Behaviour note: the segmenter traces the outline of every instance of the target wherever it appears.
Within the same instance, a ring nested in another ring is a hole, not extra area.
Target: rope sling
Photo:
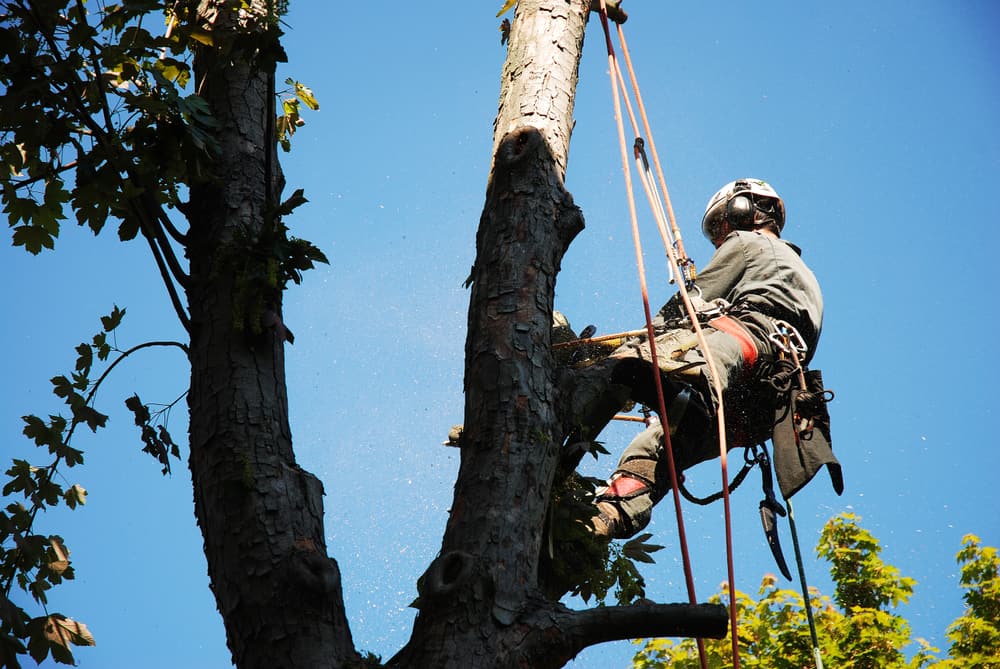
[[[659,178],[660,193],[653,182],[640,133],[613,45],[605,0],[600,0],[600,18],[606,42],[615,118],[620,148],[635,253],[657,400],[658,414],[663,422],[663,437],[674,504],[688,599],[691,604],[697,603],[682,511],[677,472],[667,417],[662,381],[659,369],[640,237],[623,119],[621,113],[621,100],[624,99],[634,134],[633,155],[641,181],[661,237],[672,276],[676,277],[681,298],[708,366],[716,395],[719,399],[717,413],[725,524],[728,586],[730,595],[730,619],[734,669],[739,669],[738,627],[735,600],[735,577],[734,573],[726,438],[725,433],[725,410],[722,401],[722,389],[714,359],[687,290],[687,279],[693,279],[694,271],[683,249],[680,232],[676,222],[645,110],[621,25],[616,23],[618,35],[637,102],[642,113],[643,125]],[[708,669],[704,640],[699,638],[696,642],[702,669]],[[669,228],[664,215],[664,199],[670,222]]]

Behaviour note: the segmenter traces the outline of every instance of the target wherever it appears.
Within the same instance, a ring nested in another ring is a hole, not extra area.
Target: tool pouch
[[[833,488],[838,495],[843,492],[843,478],[841,465],[833,453],[830,429],[830,418],[826,405],[832,398],[832,393],[824,389],[821,371],[810,370],[805,372],[807,390],[793,388],[785,395],[787,402],[780,402],[776,409],[772,439],[774,447],[774,466],[782,496],[788,500],[812,479],[821,467],[825,465],[830,475]]]

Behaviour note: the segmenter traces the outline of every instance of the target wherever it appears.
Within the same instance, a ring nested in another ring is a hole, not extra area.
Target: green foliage
[[[0,666],[18,666],[16,656],[28,652],[38,663],[50,654],[58,662],[73,664],[70,645],[93,645],[93,639],[83,625],[56,613],[34,618],[6,598],[15,584],[43,608],[48,603],[48,590],[65,580],[75,578],[69,557],[70,552],[60,536],[37,534],[34,524],[37,514],[63,503],[72,510],[86,503],[86,490],[77,483],[65,488],[56,480],[61,466],[70,468],[83,463],[83,452],[70,445],[75,429],[83,424],[93,431],[105,426],[107,417],[92,407],[96,385],[91,379],[94,362],[105,362],[113,350],[106,338],[118,327],[125,312],[116,306],[110,315],[102,318],[102,330],[90,340],[76,347],[77,357],[72,373],[52,377],[53,392],[68,408],[70,416],[49,415],[47,420],[35,415],[24,415],[23,434],[39,448],[44,448],[49,457],[47,464],[38,467],[23,459],[13,459],[2,490],[3,497],[11,499],[0,516],[0,584],[4,603],[0,612]]]
[[[168,413],[169,408],[156,413],[151,413],[149,406],[143,403],[136,393],[125,400],[125,406],[133,413],[135,424],[140,427],[142,441],[144,445],[142,451],[149,454],[162,465],[161,473],[165,475],[171,473],[170,456],[180,459],[179,446],[173,441],[166,427],[165,423],[161,422],[157,424],[156,420]]]
[[[28,624],[28,651],[36,662],[41,663],[50,653],[55,661],[62,664],[75,664],[74,658],[69,645],[86,646],[96,645],[94,639],[85,625],[59,614],[53,614],[31,620]]]
[[[948,659],[938,660],[938,651],[922,639],[912,637],[908,622],[893,609],[909,600],[915,581],[901,576],[896,568],[880,560],[881,547],[872,535],[860,527],[858,516],[845,513],[829,520],[821,535],[817,553],[829,562],[837,593],[833,600],[812,589],[810,598],[819,641],[819,652],[826,666],[856,669],[1000,668],[1000,576],[996,549],[981,547],[975,536],[967,536],[959,556],[967,610],[947,631],[952,643]],[[766,575],[755,600],[743,592],[736,593],[740,666],[759,669],[796,669],[815,666],[814,651],[802,596],[796,591],[778,588],[775,576]],[[634,669],[692,669],[701,666],[694,640],[649,639],[636,641],[641,647],[633,659]],[[709,668],[733,667],[731,640],[704,640]],[[726,590],[709,601],[721,602]],[[908,659],[904,650],[916,647]]]
[[[623,544],[608,541],[594,536],[591,521],[595,512],[594,500],[595,490],[604,481],[574,474],[557,483],[553,490],[553,499],[547,531],[548,544],[541,563],[540,584],[551,599],[558,599],[567,592],[589,602],[592,598],[601,604],[605,603],[609,594],[613,594],[615,601],[622,605],[633,603],[645,597],[645,582],[637,567],[636,562],[650,564],[654,563],[651,553],[661,550],[662,546],[647,543],[652,534],[642,534]],[[601,449],[595,441],[592,448]]]
[[[836,584],[835,600],[840,607],[846,610],[857,609],[879,609],[887,605],[896,606],[909,600],[915,583],[912,579],[900,576],[897,568],[883,563],[879,557],[881,550],[877,540],[868,532],[858,526],[859,517],[849,513],[844,513],[830,520],[823,529],[817,551],[818,555],[830,563],[831,576]]]
[[[981,667],[985,669],[1000,669],[1000,561],[996,548],[981,546],[979,539],[971,534],[963,537],[963,547],[956,556],[961,569],[960,583],[964,591],[965,611],[948,629],[947,635],[951,645],[949,653],[951,660],[941,666],[954,667]]]
[[[286,57],[280,43],[280,17],[287,9],[287,1],[204,3],[178,3],[171,0],[125,0],[115,3],[94,3],[81,0],[4,1],[0,14],[0,199],[14,243],[34,255],[53,247],[67,217],[98,235],[111,219],[122,242],[139,238],[147,242],[183,326],[190,326],[180,292],[191,284],[184,265],[194,248],[188,231],[171,218],[191,213],[188,193],[215,180],[220,122],[204,97],[194,71],[195,56],[205,56],[205,62],[238,63],[268,74]],[[71,646],[94,643],[86,626],[47,609],[50,588],[75,575],[63,539],[35,531],[37,514],[62,503],[72,510],[86,503],[87,491],[77,483],[62,484],[66,470],[84,463],[84,453],[72,444],[76,429],[82,425],[95,432],[108,421],[92,404],[98,388],[111,370],[131,354],[149,346],[186,346],[173,342],[149,342],[124,351],[116,347],[113,334],[126,312],[116,308],[101,320],[103,330],[78,346],[74,369],[51,379],[54,394],[66,406],[61,414],[24,416],[24,435],[40,449],[42,465],[23,458],[12,460],[2,487],[5,505],[0,515],[0,667],[18,667],[21,655],[72,664]],[[250,315],[261,305],[280,304],[280,291],[326,257],[311,243],[290,236],[282,217],[307,200],[300,191],[255,222],[254,233],[237,234],[223,253],[235,259],[225,270],[234,269],[243,298],[237,308]],[[181,398],[160,407],[144,403],[136,393],[125,402],[142,434],[143,447],[167,472],[180,450],[165,427],[170,410]],[[315,94],[305,85],[289,79],[288,104],[281,103],[287,139],[301,123],[299,104],[318,110]],[[15,586],[31,597],[45,614],[33,617],[8,597]],[[214,16],[197,13],[207,7]]]
[[[84,453],[70,444],[78,427],[85,426],[94,432],[105,426],[108,417],[94,408],[93,401],[103,381],[114,367],[132,353],[150,346],[166,345],[179,346],[173,342],[150,342],[122,352],[112,342],[126,311],[115,306],[111,313],[101,318],[101,331],[76,347],[77,357],[72,371],[52,378],[53,394],[69,409],[65,414],[49,414],[46,419],[36,415],[23,416],[23,434],[45,453],[42,466],[20,458],[13,458],[2,489],[5,505],[0,517],[0,667],[17,667],[19,655],[30,654],[38,663],[50,655],[56,662],[73,664],[71,645],[93,645],[93,639],[85,625],[47,609],[50,589],[75,576],[68,549],[60,536],[43,534],[36,530],[35,521],[39,513],[63,504],[72,510],[86,503],[87,491],[78,482],[64,487],[59,481],[65,478],[64,470],[84,463]],[[34,618],[7,598],[15,585],[37,603],[46,614]],[[178,457],[178,453],[162,422],[153,436],[156,444]],[[147,407],[138,403],[144,411],[143,429],[152,431],[151,420],[164,421],[169,408],[151,416]],[[162,462],[166,454],[157,451],[154,455]],[[95,380],[95,365],[104,369]]]
[[[65,204],[70,203],[78,222],[98,234],[110,215],[120,220],[121,239],[131,239],[144,226],[142,198],[152,198],[158,205],[178,206],[182,187],[207,177],[214,144],[211,135],[216,123],[203,100],[191,91],[191,51],[212,39],[190,10],[169,11],[173,28],[170,35],[156,35],[143,28],[143,19],[152,12],[164,13],[174,3],[158,2],[94,5],[73,0],[51,0],[43,4],[6,3],[0,35],[0,149],[5,168],[0,173],[0,191],[15,243],[34,253],[53,248]]]
[[[238,12],[240,30],[221,31],[197,13],[196,4],[160,0],[107,5],[68,0],[51,0],[42,4],[6,3],[0,22],[0,146],[0,200],[12,231],[12,242],[34,254],[53,248],[68,204],[78,223],[99,234],[109,218],[118,219],[118,237],[125,242],[144,235],[164,257],[174,279],[183,285],[184,279],[173,243],[186,245],[187,239],[169,219],[169,210],[184,210],[187,205],[182,196],[192,186],[213,180],[213,162],[219,148],[215,137],[219,124],[192,77],[195,52],[211,50],[219,62],[242,61],[264,68],[286,59],[280,45],[279,19],[287,4],[271,2],[267,10],[256,11],[249,3],[229,3],[230,11]],[[317,111],[319,104],[311,89],[289,77],[289,90],[279,92],[280,108],[273,140],[288,151],[292,134],[304,123],[299,113],[300,104]],[[273,258],[276,271],[295,278],[323,256],[315,247],[301,240],[287,239],[275,229],[270,236],[284,239]],[[153,33],[144,26],[161,24],[149,16],[164,16],[164,34]],[[172,243],[163,230],[171,231]]]
[[[238,230],[232,242],[218,249],[216,260],[217,271],[227,273],[234,277],[234,302],[233,325],[235,330],[257,335],[261,333],[265,324],[265,313],[280,303],[280,297],[289,282],[299,284],[302,280],[302,272],[314,268],[316,263],[329,263],[324,253],[309,241],[289,236],[289,230],[282,218],[307,201],[300,188],[272,212],[265,214],[271,223],[258,233],[245,229]]]
[[[276,133],[278,143],[286,153],[291,150],[291,138],[299,127],[305,124],[299,113],[300,103],[305,104],[310,110],[318,111],[320,106],[311,89],[291,78],[287,78],[284,82],[292,88],[278,92],[278,96],[284,96],[281,100],[282,113],[277,118]]]

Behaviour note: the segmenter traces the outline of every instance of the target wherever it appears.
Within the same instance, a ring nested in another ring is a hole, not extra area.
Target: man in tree
[[[721,398],[725,400],[729,419],[726,429],[731,445],[749,445],[765,440],[772,425],[774,400],[758,381],[759,371],[779,356],[778,346],[772,336],[784,327],[800,345],[801,364],[805,365],[814,353],[821,329],[823,306],[819,283],[801,258],[799,248],[780,238],[785,221],[785,204],[772,187],[759,179],[741,179],[725,185],[710,199],[702,221],[703,232],[718,250],[691,287],[692,303],[705,330],[705,340],[716,367],[723,398],[716,397],[705,353],[700,347],[680,295],[669,300],[653,320],[656,350],[678,471],[718,455],[718,431],[711,417]],[[629,400],[653,407],[657,404],[648,339],[642,336],[625,341],[604,359],[573,374],[569,379],[573,427],[571,439],[590,442]],[[670,488],[662,428],[656,421],[627,447],[605,490],[599,494],[594,525],[596,534],[616,538],[630,537],[648,524],[651,510]]]

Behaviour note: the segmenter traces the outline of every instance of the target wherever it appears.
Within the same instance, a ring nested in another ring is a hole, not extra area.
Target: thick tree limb
[[[659,604],[652,603],[628,606],[602,607],[579,611],[568,612],[568,619],[564,624],[564,628],[572,643],[580,649],[603,642],[644,637],[668,637],[723,638],[728,632],[728,612],[724,606],[715,604]]]

